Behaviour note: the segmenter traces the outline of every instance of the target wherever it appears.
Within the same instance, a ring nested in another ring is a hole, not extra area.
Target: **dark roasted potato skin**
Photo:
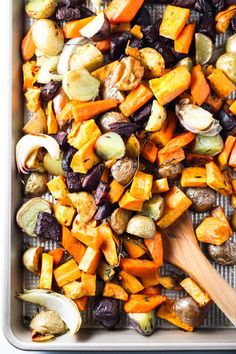
[[[111,40],[110,47],[111,45],[110,52],[111,58],[113,61],[120,58],[123,54],[125,50],[126,46],[128,42],[132,37],[130,33],[128,32],[124,32],[120,33],[114,33],[116,34],[112,35]]]
[[[87,173],[83,179],[82,184],[83,189],[87,191],[91,191],[96,189],[99,183],[105,167],[103,163],[100,163],[95,166]]]
[[[93,310],[93,314],[95,319],[102,325],[108,329],[112,329],[113,328],[118,324],[120,320],[119,307],[119,303],[116,299],[103,297],[100,297],[96,299]]]
[[[66,175],[66,181],[67,187],[70,193],[72,193],[79,192],[81,189],[81,182],[80,175],[78,173],[74,172],[67,172]]]
[[[163,57],[167,66],[168,65],[175,63],[174,62],[178,60],[177,59],[173,52],[172,48],[168,46],[169,45],[160,40],[157,40],[154,45],[154,47]]]
[[[228,110],[223,107],[219,112],[217,117],[220,122],[220,123],[223,128],[223,132],[226,136],[231,135],[236,135],[236,122],[235,115],[231,114]]]
[[[51,81],[41,88],[41,99],[46,102],[47,102],[53,99],[57,94],[61,86],[61,82],[59,81],[55,81],[51,80]]]
[[[215,42],[216,35],[215,26],[215,22],[214,17],[209,15],[203,14],[200,19],[199,21],[198,28],[198,32],[203,34],[207,36],[212,39],[213,42]]]
[[[177,163],[175,164],[171,164],[164,166],[159,167],[158,172],[159,175],[163,178],[165,177],[169,179],[175,179],[182,171],[182,165],[181,163]]]
[[[52,214],[45,212],[39,212],[37,219],[36,225],[35,226],[34,233],[38,236],[42,237],[56,241],[60,241],[61,231],[61,227],[57,220]]]
[[[96,14],[94,12],[87,8],[83,6],[80,7],[81,18],[86,18],[91,16],[95,16]]]
[[[223,0],[211,0],[212,3],[216,12],[218,12],[222,10],[226,7],[225,1]]]
[[[68,150],[63,153],[62,163],[62,167],[63,171],[69,172],[70,170],[71,172],[71,168],[70,165],[73,157],[77,151],[78,150],[73,147],[70,147]]]
[[[173,303],[173,308],[179,318],[185,323],[189,325],[194,327],[198,327],[202,325],[204,323],[206,316],[206,311],[205,309],[201,309],[197,303],[193,298],[188,296],[175,301],[174,305]]]
[[[172,5],[186,8],[193,8],[194,4],[195,4],[196,0],[173,0],[172,3]]]
[[[236,265],[236,243],[229,240],[226,241],[226,242],[219,246],[213,245],[209,245],[208,248],[208,252],[212,259],[217,263],[223,265]]]
[[[127,157],[124,158],[119,160],[113,165],[111,169],[111,173],[114,179],[119,183],[123,185],[125,185],[129,183],[133,177],[137,169],[137,162]]]
[[[59,21],[64,21],[77,20],[81,18],[81,14],[79,8],[72,8],[68,7],[64,6],[66,7],[61,7],[57,8],[55,14],[55,18]]]
[[[185,190],[186,195],[192,200],[192,202],[191,209],[195,211],[196,212],[205,212],[211,210],[215,203],[216,199],[216,195],[214,191],[210,188],[206,187],[200,188],[202,187],[190,187]]]
[[[151,113],[152,103],[153,102],[149,102],[146,104],[138,110],[135,113],[132,117],[133,120],[138,123],[139,122],[143,121],[148,119]]]
[[[113,210],[113,208],[111,204],[109,202],[105,201],[98,207],[98,208],[94,216],[94,219],[98,221],[105,219],[110,216]]]
[[[132,25],[136,25],[147,26],[151,24],[151,17],[149,12],[145,6],[142,6],[138,12],[137,14],[132,21]]]

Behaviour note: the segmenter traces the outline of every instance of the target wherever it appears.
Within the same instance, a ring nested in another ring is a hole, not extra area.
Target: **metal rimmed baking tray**
[[[5,337],[15,346],[24,350],[53,350],[57,351],[64,350],[88,351],[99,350],[136,350],[189,350],[210,349],[214,350],[227,349],[236,349],[236,330],[232,328],[228,321],[216,307],[212,306],[209,316],[204,327],[193,333],[187,333],[159,321],[156,333],[150,337],[141,336],[133,330],[128,328],[120,328],[111,332],[104,330],[91,321],[89,310],[84,319],[84,326],[77,335],[73,336],[64,335],[50,342],[40,343],[32,343],[31,334],[24,324],[24,316],[29,316],[35,311],[35,307],[31,305],[24,305],[15,298],[16,293],[22,290],[22,286],[37,286],[37,279],[30,274],[25,272],[21,266],[22,243],[31,242],[25,235],[23,238],[15,222],[15,212],[22,202],[22,188],[15,166],[14,153],[15,145],[21,135],[21,129],[23,124],[24,114],[21,75],[21,59],[19,49],[24,27],[24,0],[8,0],[11,17],[12,41],[11,64],[12,86],[9,93],[12,97],[12,107],[10,116],[6,120],[6,134],[8,134],[8,151],[10,163],[6,166],[8,175],[6,190],[5,230],[5,248],[4,271],[5,278],[4,285],[4,316],[3,320]],[[236,267],[223,267],[217,266],[217,270],[229,281],[232,286],[236,288]],[[218,205],[223,205],[228,215],[232,211],[230,206],[224,198],[218,196]],[[158,8],[153,5],[148,5],[154,18],[163,11],[163,7]],[[204,215],[199,215],[194,221],[198,223]],[[219,37],[218,44],[222,44],[223,38]],[[122,327],[126,326],[125,320],[122,320]],[[53,245],[48,243],[45,247],[49,248]],[[36,244],[40,240],[30,240]]]

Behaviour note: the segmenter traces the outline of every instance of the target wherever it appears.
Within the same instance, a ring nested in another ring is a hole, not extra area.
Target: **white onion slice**
[[[46,149],[53,159],[59,159],[60,155],[60,150],[59,145],[55,139],[45,134],[28,134],[24,136],[18,141],[18,142],[16,146],[16,162],[19,172],[26,174],[28,173],[28,170],[26,166],[26,162],[29,157],[31,153],[40,148],[43,147]]]
[[[196,134],[203,135],[214,136],[218,134],[222,129],[222,128],[218,120],[214,119],[212,114],[206,110],[196,105],[190,104],[188,100],[182,100],[176,107],[176,114],[180,122],[184,128]]]

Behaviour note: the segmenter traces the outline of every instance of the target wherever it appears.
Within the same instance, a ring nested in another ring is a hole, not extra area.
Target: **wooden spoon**
[[[163,237],[164,257],[166,261],[180,268],[184,271],[200,285],[208,294],[226,316],[236,328],[236,291],[224,280],[207,259],[202,252],[198,244],[194,231],[190,215],[188,213],[184,213],[175,223],[163,231]]]

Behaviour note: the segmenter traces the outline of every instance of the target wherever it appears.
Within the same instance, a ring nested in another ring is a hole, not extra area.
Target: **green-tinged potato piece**
[[[143,313],[130,313],[128,314],[129,324],[139,333],[145,336],[148,336],[155,332],[156,324],[156,320],[155,311],[149,311],[151,312]]]

